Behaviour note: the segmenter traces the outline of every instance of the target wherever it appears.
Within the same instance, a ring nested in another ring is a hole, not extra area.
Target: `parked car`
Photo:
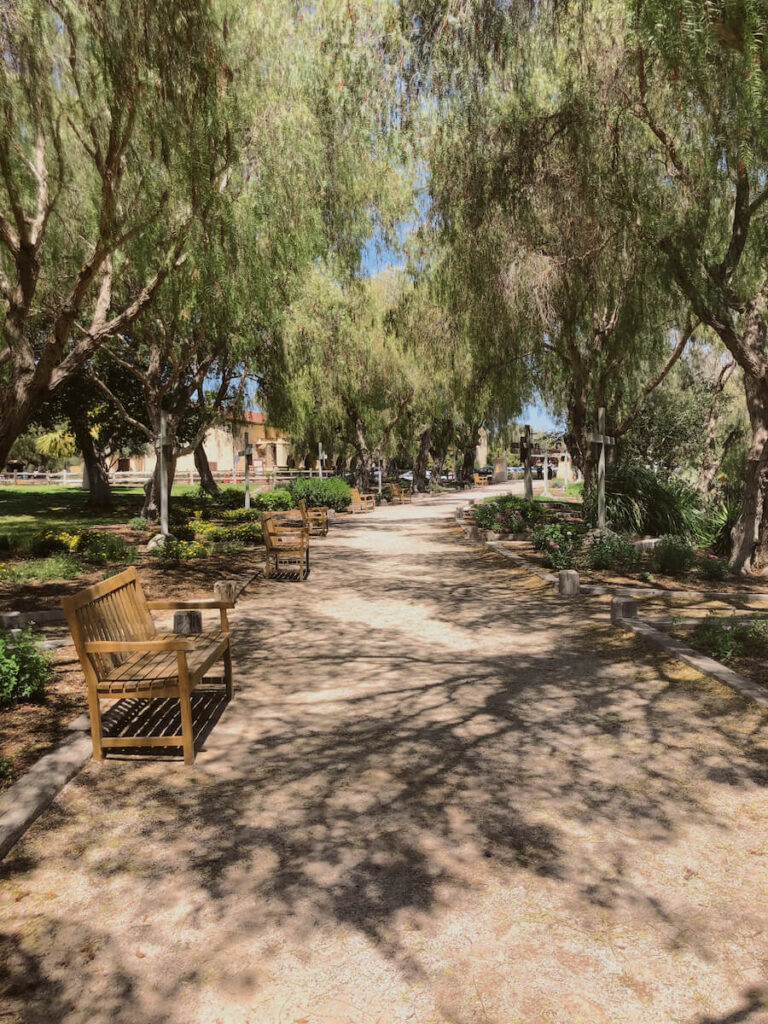
[[[492,465],[487,465],[478,470],[478,475],[486,477],[493,477],[494,469]]]

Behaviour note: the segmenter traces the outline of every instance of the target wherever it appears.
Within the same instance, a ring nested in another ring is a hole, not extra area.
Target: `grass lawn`
[[[50,528],[63,528],[76,529],[124,523],[131,518],[140,514],[144,490],[139,486],[117,486],[113,488],[114,509],[110,512],[92,512],[87,507],[88,492],[79,488],[51,485],[30,485],[0,488],[0,536],[9,540],[11,547],[16,548],[25,544],[32,534]],[[182,494],[196,489],[187,485],[173,487],[173,494]]]

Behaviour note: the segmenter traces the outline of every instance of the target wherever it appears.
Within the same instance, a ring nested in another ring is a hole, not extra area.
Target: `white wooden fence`
[[[65,471],[57,473],[8,473],[0,474],[0,486],[57,485],[76,487],[82,486],[82,473]],[[276,486],[298,477],[307,477],[318,476],[317,472],[310,470],[298,470],[278,467],[274,470],[257,474],[250,473],[249,481],[254,488]],[[109,474],[110,484],[114,486],[141,486],[150,479],[150,472],[113,472]],[[212,476],[220,486],[244,484],[244,472],[232,470],[230,471],[213,471]],[[174,482],[180,485],[193,485],[199,482],[199,474],[194,470],[176,471]]]

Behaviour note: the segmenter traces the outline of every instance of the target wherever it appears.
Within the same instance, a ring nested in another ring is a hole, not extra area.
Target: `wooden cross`
[[[524,493],[525,499],[531,501],[533,498],[533,488],[531,472],[531,456],[532,446],[530,425],[525,425],[525,433],[520,438],[520,456],[524,466]]]
[[[167,537],[169,533],[169,519],[168,506],[169,502],[166,460],[168,455],[167,448],[167,427],[165,411],[161,411],[160,420],[160,441],[158,455],[160,491],[160,528],[162,536]]]
[[[606,447],[612,446],[616,443],[616,439],[605,432],[605,407],[600,407],[598,411],[598,431],[590,434],[590,441],[599,446],[598,467],[598,528],[602,530],[606,529],[605,471],[606,467]]]
[[[244,482],[245,492],[245,503],[244,507],[247,509],[251,508],[249,482],[249,473],[252,462],[252,458],[253,446],[250,444],[248,431],[243,434],[244,447],[242,451],[238,452],[238,456],[245,458]]]

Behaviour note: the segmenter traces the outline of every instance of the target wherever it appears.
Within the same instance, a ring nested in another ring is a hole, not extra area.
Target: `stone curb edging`
[[[39,759],[25,774],[0,797],[0,861],[6,855],[31,825],[53,801],[66,784],[79,772],[92,753],[91,734],[79,734],[66,741],[53,751]]]
[[[763,687],[711,658],[701,654],[660,630],[650,623],[638,618],[621,618],[615,625],[646,638],[652,645],[703,673],[716,679],[741,695],[750,699],[762,707],[768,708],[768,693]],[[712,599],[716,595],[685,591],[675,592],[637,588],[583,585],[580,592],[595,596],[608,595],[619,597],[633,597],[655,595],[702,596]],[[480,541],[484,546],[492,549],[511,561],[547,582],[557,585],[558,577],[543,571],[521,556],[507,550],[499,542]],[[468,539],[479,540],[472,532],[478,529],[459,520],[457,513],[456,521]],[[719,594],[721,598],[739,596],[732,594]],[[754,594],[749,596],[768,597],[768,594]]]
[[[86,711],[69,724],[67,730],[76,733],[40,759],[0,796],[0,861],[7,854],[33,823],[50,805],[62,789],[82,768],[90,758],[92,751],[89,716]],[[257,570],[237,586],[236,601],[255,580],[261,577],[261,571]],[[109,727],[109,710],[104,714],[104,725]]]
[[[645,638],[654,646],[671,656],[687,664],[702,673],[710,676],[768,710],[768,693],[765,688],[709,657],[698,652],[641,619],[625,619],[620,623],[620,627]]]
[[[545,571],[529,562],[521,556],[503,547],[502,542],[485,540],[478,535],[478,528],[461,520],[457,516],[456,520],[457,524],[461,528],[467,539],[475,541],[496,552],[536,576],[547,582],[557,585],[558,579],[554,574]]]

